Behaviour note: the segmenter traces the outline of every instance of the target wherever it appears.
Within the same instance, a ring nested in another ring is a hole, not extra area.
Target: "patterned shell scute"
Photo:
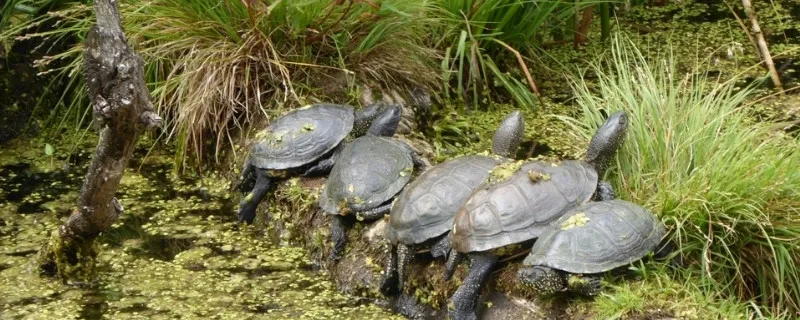
[[[454,227],[451,240],[454,249],[462,253],[490,250],[536,238],[545,230],[547,225],[561,216],[566,211],[590,200],[597,187],[598,177],[596,171],[583,161],[568,160],[557,163],[534,161],[525,163],[509,179],[492,184],[484,184],[476,190],[459,210],[454,220]],[[537,173],[541,178],[535,180],[531,178],[532,173]]]
[[[658,246],[665,234],[665,228],[654,215],[639,205],[622,200],[612,200],[608,201],[591,202],[574,209],[567,213],[550,227],[534,245],[531,252],[524,261],[524,265],[542,265],[572,273],[602,273],[626,265],[642,258]],[[580,217],[581,223],[570,225],[570,220],[576,221],[575,217]]]
[[[251,163],[259,168],[277,170],[295,168],[312,163],[336,147],[349,133],[352,129],[354,124],[354,108],[348,105],[326,104],[315,104],[294,110],[274,120],[267,128],[256,135],[258,141],[251,150]]]
[[[493,157],[481,155],[471,155],[453,159],[434,166],[421,174],[403,190],[393,207],[390,216],[390,222],[386,230],[386,235],[389,240],[394,243],[400,242],[407,245],[418,244],[441,235],[451,229],[453,225],[453,218],[462,204],[469,196],[488,176],[491,169],[503,161]]]
[[[371,209],[379,206],[399,193],[409,181],[413,172],[413,162],[408,150],[398,141],[391,138],[372,136],[363,136],[347,144],[337,160],[330,174],[322,195],[325,199],[320,199],[320,206],[329,214],[340,214],[345,215],[350,212],[340,212],[340,208],[346,208],[352,212],[357,212]]]

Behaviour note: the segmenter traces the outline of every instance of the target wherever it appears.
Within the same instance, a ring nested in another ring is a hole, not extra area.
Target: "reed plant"
[[[610,112],[625,110],[631,116],[627,138],[616,159],[616,164],[608,175],[621,198],[642,204],[656,212],[668,226],[686,265],[675,275],[699,279],[695,285],[709,294],[721,293],[759,305],[759,312],[766,312],[776,317],[795,317],[800,309],[800,211],[800,140],[786,134],[774,123],[756,121],[751,112],[755,84],[745,84],[737,77],[726,79],[711,77],[698,68],[680,72],[669,52],[652,59],[645,58],[633,41],[622,36],[614,36],[609,53],[598,60],[588,71],[596,77],[589,81],[578,75],[572,82],[577,94],[576,102],[583,114],[581,119],[565,118],[586,140]]]
[[[438,39],[433,46],[445,55],[441,61],[442,76],[445,87],[453,87],[455,96],[445,96],[452,101],[465,102],[474,106],[491,102],[492,96],[502,95],[522,106],[532,106],[537,104],[537,92],[534,75],[530,74],[527,55],[545,39],[549,38],[554,31],[563,29],[564,25],[574,25],[574,17],[584,9],[597,4],[606,4],[614,1],[592,0],[567,1],[563,0],[537,1],[528,0],[434,0],[435,14],[441,22]]]

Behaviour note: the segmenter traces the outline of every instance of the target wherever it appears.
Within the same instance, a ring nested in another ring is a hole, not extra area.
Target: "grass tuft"
[[[726,298],[717,293],[704,292],[695,284],[695,280],[692,276],[687,274],[685,279],[678,281],[669,276],[667,271],[658,269],[650,270],[642,263],[634,271],[639,276],[639,281],[616,281],[608,285],[609,290],[595,298],[590,309],[594,319],[644,319],[676,317],[682,319],[753,319],[755,314],[749,305],[741,302],[734,298]]]
[[[747,101],[754,91],[754,85],[741,87],[736,78],[725,80],[707,77],[701,70],[678,71],[669,52],[657,60],[646,59],[631,40],[617,36],[613,38],[611,52],[591,69],[597,78],[593,87],[581,78],[574,79],[573,84],[577,92],[577,103],[584,112],[581,121],[566,119],[587,139],[604,120],[604,115],[621,109],[629,112],[630,124],[627,140],[618,154],[615,167],[609,175],[621,197],[653,209],[670,228],[673,239],[678,243],[691,275],[698,279],[696,286],[707,293],[722,292],[760,305],[774,316],[794,317],[800,310],[800,276],[797,267],[800,260],[800,173],[796,168],[800,160],[800,141],[774,130],[774,124],[754,121]]]
[[[415,0],[357,1],[334,2],[319,0],[289,1],[143,0],[132,0],[120,4],[123,26],[132,44],[146,61],[146,76],[158,111],[166,121],[164,138],[177,140],[176,169],[192,154],[196,164],[202,164],[206,155],[217,155],[225,145],[232,145],[233,133],[259,116],[269,116],[270,110],[306,104],[305,96],[349,101],[348,90],[358,83],[392,87],[400,85],[436,86],[439,82],[429,63],[433,52],[423,45],[426,23],[427,2]],[[8,39],[21,34],[30,26],[45,23],[57,23],[62,26],[52,31],[28,34],[21,37],[83,37],[94,22],[93,8],[77,1],[0,33],[0,37]],[[80,76],[82,47],[79,43],[70,50],[43,58],[40,63],[44,68],[63,58],[69,62],[65,67],[49,70],[68,78],[74,95],[64,96],[62,100],[69,111],[61,122],[83,124],[88,118],[82,80]],[[332,90],[315,89],[327,86]]]
[[[445,96],[449,99],[469,103],[475,106],[488,103],[492,92],[498,93],[497,88],[502,88],[505,92],[500,91],[516,103],[523,106],[532,106],[537,104],[535,81],[529,72],[526,60],[519,51],[525,52],[538,45],[556,29],[572,18],[575,13],[596,3],[611,2],[599,0],[563,1],[475,0],[436,0],[435,5],[435,14],[441,22],[441,34],[434,47],[444,52],[441,67],[444,86],[455,89],[456,97]]]

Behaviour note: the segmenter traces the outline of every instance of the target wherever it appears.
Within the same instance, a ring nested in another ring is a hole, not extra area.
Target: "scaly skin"
[[[470,253],[469,257],[471,261],[471,265],[469,273],[462,283],[451,298],[454,307],[450,312],[450,317],[455,320],[477,320],[477,303],[481,290],[498,259],[496,255],[480,252],[478,253]]]

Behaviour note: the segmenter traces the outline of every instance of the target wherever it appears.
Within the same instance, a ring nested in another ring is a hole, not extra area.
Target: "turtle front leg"
[[[397,267],[398,256],[396,247],[390,243],[387,243],[388,253],[387,257],[385,261],[383,283],[382,281],[381,290],[382,294],[386,296],[392,296],[398,293],[398,287],[401,290],[402,287],[398,285],[398,265]]]
[[[385,204],[372,209],[359,212],[356,212],[356,219],[361,222],[371,222],[379,219],[384,217],[391,210],[392,204],[390,201],[388,204]]]
[[[612,200],[616,198],[616,194],[613,188],[610,183],[604,180],[600,180],[598,184],[596,192],[593,200],[600,201],[607,201]]]
[[[579,293],[586,296],[595,296],[601,292],[602,288],[601,281],[603,277],[596,275],[579,275],[571,274],[567,276],[567,280],[568,286],[571,291]]]
[[[523,267],[518,272],[518,280],[526,287],[538,295],[545,296],[568,289],[568,285],[564,275],[557,271],[551,268],[543,266]]]
[[[677,245],[670,239],[664,239],[659,245],[656,249],[653,255],[653,258],[659,261],[661,261],[669,259],[670,260],[666,263],[670,266],[677,269],[683,267],[684,263],[680,253],[676,252]],[[676,254],[670,259],[669,258],[674,252]]]
[[[333,215],[330,226],[330,233],[333,244],[328,260],[337,261],[342,258],[341,256],[347,243],[345,222],[343,217],[339,215]]]
[[[446,260],[451,249],[451,245],[448,233],[446,233],[431,247],[431,254],[433,258],[445,257]]]
[[[498,259],[496,256],[486,253],[474,253],[470,255],[471,263],[470,272],[451,298],[454,308],[450,312],[450,318],[457,320],[477,320],[477,302],[482,288]]]
[[[251,191],[254,187],[255,180],[257,179],[256,174],[257,168],[248,161],[243,168],[241,175],[240,180],[238,184],[235,188],[244,194],[246,194]]]
[[[256,169],[256,183],[251,192],[240,202],[240,206],[238,216],[240,222],[245,222],[248,224],[252,223],[256,215],[256,209],[258,205],[264,198],[271,185],[272,181],[267,175],[266,171],[261,169]],[[268,214],[266,220],[269,220]]]

